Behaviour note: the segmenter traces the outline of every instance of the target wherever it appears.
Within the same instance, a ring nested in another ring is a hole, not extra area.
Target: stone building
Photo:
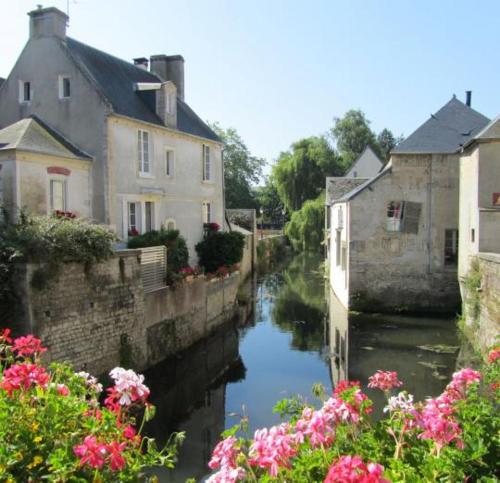
[[[465,104],[454,97],[392,151],[390,162],[379,174],[333,202],[330,207],[330,283],[337,297],[346,307],[368,311],[391,310],[447,312],[456,310],[459,304],[459,289],[457,279],[458,245],[459,161],[461,148],[484,128],[490,120],[470,107],[470,96]]]
[[[489,346],[494,344],[500,332],[500,117],[497,117],[464,146],[460,162],[459,243],[459,253],[458,274],[463,304],[464,328],[466,334],[478,350],[486,352]]]
[[[33,213],[43,214],[57,210],[64,211],[70,206],[83,217],[90,217],[90,173],[92,158],[71,143],[35,116],[31,116],[0,130],[0,204],[12,213],[11,207],[21,206]]]
[[[97,221],[113,226],[120,237],[127,240],[129,233],[143,232],[163,226],[179,229],[186,238],[193,258],[195,245],[203,236],[203,222],[212,221],[223,225],[223,185],[222,144],[216,135],[185,102],[184,75],[184,59],[180,56],[155,55],[147,58],[135,59],[133,64],[79,42],[66,35],[67,15],[55,8],[39,8],[30,13],[30,36],[12,71],[0,87],[0,128],[4,128],[20,120],[33,115],[91,157],[90,216]],[[72,186],[66,184],[64,202],[68,210],[81,210],[73,202]]]

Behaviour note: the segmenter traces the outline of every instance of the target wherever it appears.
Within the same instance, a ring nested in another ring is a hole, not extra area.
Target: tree
[[[265,160],[252,155],[240,136],[234,128],[223,129],[216,123],[210,124],[210,126],[221,139],[224,144],[224,172],[225,192],[226,208],[256,208],[256,202],[252,186],[258,182],[262,174],[262,169],[265,163]]]
[[[381,153],[383,157],[383,160],[388,161],[390,157],[390,153],[394,147],[402,141],[402,136],[395,138],[392,132],[389,129],[385,128],[377,135],[377,142],[379,146]]]
[[[323,234],[325,206],[325,190],[314,200],[307,200],[303,205],[300,210],[293,212],[290,221],[286,226],[285,233],[288,237],[294,249],[298,251],[319,251],[321,248],[321,243],[324,238]]]
[[[391,150],[402,140],[402,136],[396,138],[390,130],[385,127],[377,136],[370,126],[370,122],[361,110],[349,110],[342,118],[334,118],[334,126],[331,130],[332,136],[347,168],[359,157],[368,144],[383,161],[389,160]]]
[[[325,137],[309,137],[292,144],[291,151],[282,152],[273,168],[272,177],[281,200],[289,212],[299,210],[305,201],[316,199],[324,188],[326,176],[341,176],[345,168],[340,159]]]
[[[367,120],[364,113],[360,110],[349,110],[342,118],[334,118],[334,126],[331,130],[332,135],[336,143],[336,145],[347,167],[351,165],[363,151],[367,145],[370,145],[375,152],[379,155],[381,154],[374,132],[370,128],[370,121]]]
[[[284,214],[283,215],[284,206],[280,198],[275,184],[271,178],[267,178],[265,184],[254,189],[255,197],[257,201],[259,208],[262,209],[264,220],[274,224],[279,224],[283,222]]]

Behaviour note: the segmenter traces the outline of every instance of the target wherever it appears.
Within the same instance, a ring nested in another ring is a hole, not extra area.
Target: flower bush
[[[199,265],[204,268],[207,273],[215,273],[221,266],[230,266],[239,263],[242,259],[245,242],[244,236],[238,232],[230,232],[208,231],[202,241],[197,244],[195,248],[199,258]]]
[[[357,482],[370,483],[397,481],[419,482],[438,481],[496,481],[500,451],[499,381],[500,371],[499,348],[495,347],[481,372],[467,368],[457,371],[441,395],[422,402],[414,402],[414,396],[402,390],[397,395],[391,393],[403,385],[395,372],[379,371],[369,378],[369,387],[383,391],[387,398],[386,419],[372,421],[372,403],[357,381],[340,381],[331,397],[324,398],[320,410],[299,399],[282,400],[274,410],[290,420],[272,427],[256,430],[253,438],[237,437],[248,428],[248,420],[222,434],[224,439],[215,446],[209,467],[216,472],[207,481],[229,483],[239,481],[292,481]]]
[[[74,373],[70,365],[55,363],[46,368],[41,362],[40,354],[45,351],[39,339],[30,335],[12,340],[8,328],[0,334],[0,481],[12,482],[31,481],[138,481],[147,481],[145,470],[154,466],[174,467],[176,448],[183,438],[183,433],[173,435],[167,445],[161,450],[157,448],[154,439],[141,436],[142,424],[154,416],[154,407],[148,402],[149,390],[144,384],[143,376],[122,368],[115,368],[109,373],[115,384],[109,389],[103,405],[98,401],[103,387],[96,379],[85,372]],[[141,428],[137,429],[136,423],[141,414],[142,420]]]

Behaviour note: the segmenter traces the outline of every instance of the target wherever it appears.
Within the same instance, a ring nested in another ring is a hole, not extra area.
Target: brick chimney
[[[162,84],[160,89],[156,91],[156,113],[163,121],[166,126],[176,129],[177,127],[177,89],[175,85],[172,81],[167,81]]]
[[[150,71],[154,73],[165,81],[171,81],[175,84],[177,91],[177,96],[182,100],[184,100],[184,58],[180,55],[166,56],[168,55],[155,55],[150,57]]]
[[[27,13],[30,17],[30,38],[53,37],[58,37],[62,39],[66,38],[66,28],[69,17],[63,12],[55,7],[43,8],[40,5],[37,9]]]

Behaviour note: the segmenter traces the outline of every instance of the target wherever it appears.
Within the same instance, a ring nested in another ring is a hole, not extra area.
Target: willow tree
[[[309,137],[292,144],[290,151],[282,152],[272,170],[272,179],[276,186],[279,195],[288,212],[298,211],[306,201],[316,199],[324,188],[326,176],[339,176],[343,174],[344,167],[341,160],[325,137]]]

